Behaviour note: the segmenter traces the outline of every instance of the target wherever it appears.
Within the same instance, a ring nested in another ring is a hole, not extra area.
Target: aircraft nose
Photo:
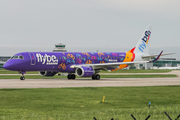
[[[8,62],[6,62],[3,66],[3,68],[7,70],[11,70],[13,67],[13,65]]]

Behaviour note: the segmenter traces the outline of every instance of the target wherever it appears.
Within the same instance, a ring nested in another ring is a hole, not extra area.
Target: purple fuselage
[[[124,61],[127,55],[127,53],[125,52],[117,53],[119,52],[105,52],[101,53],[93,52],[23,52],[21,53],[15,54],[13,58],[9,59],[4,65],[3,67],[8,70],[19,71],[23,72],[28,71],[47,71],[64,72],[73,73],[75,72],[75,68],[70,68],[71,65],[91,64],[107,63],[122,62]],[[111,70],[115,68],[108,67],[107,69]]]

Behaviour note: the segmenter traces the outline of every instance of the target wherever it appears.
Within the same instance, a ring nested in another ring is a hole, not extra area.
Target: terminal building
[[[9,56],[0,56],[0,68],[3,68],[4,63],[9,59],[12,57]]]
[[[161,58],[157,61],[155,61],[150,63],[136,64],[132,65],[134,66],[128,66],[130,67],[126,69],[157,69],[161,67],[176,67],[180,66],[180,60],[176,60],[176,58]]]

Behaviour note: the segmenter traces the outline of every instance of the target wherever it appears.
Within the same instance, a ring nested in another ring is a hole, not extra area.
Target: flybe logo
[[[37,62],[41,62],[42,64],[51,65],[58,65],[58,60],[55,55],[50,56],[50,55],[45,54],[44,56],[40,54],[36,54],[37,60]]]
[[[151,33],[150,31],[145,31],[145,34],[143,38],[142,37],[142,41],[139,45],[139,47],[138,47],[141,52],[143,52],[146,47],[146,46],[148,43]]]

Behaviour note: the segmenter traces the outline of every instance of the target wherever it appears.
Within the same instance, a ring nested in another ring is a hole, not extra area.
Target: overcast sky
[[[175,57],[180,58],[180,44],[179,40],[180,30],[180,0],[0,0],[0,55],[12,55],[19,52],[32,51],[52,51],[54,48],[54,44],[59,43],[65,43],[68,51],[91,51],[89,52],[98,50],[101,52],[105,51],[115,52],[113,51],[120,52],[127,51],[136,46],[139,39],[147,25],[152,25],[153,27],[150,46],[150,53],[159,54],[162,49],[165,53],[176,52]]]

